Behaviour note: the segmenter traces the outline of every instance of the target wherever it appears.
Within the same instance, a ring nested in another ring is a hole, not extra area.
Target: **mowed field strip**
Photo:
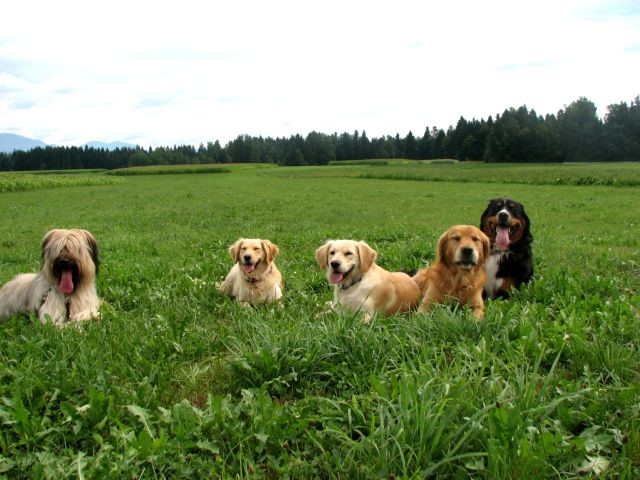
[[[600,474],[608,478],[637,478],[640,473],[640,227],[640,165],[530,165],[408,164],[254,168],[227,166],[217,173],[111,176],[99,171],[59,183],[0,195],[0,283],[41,266],[41,237],[51,228],[87,228],[102,247],[98,292],[105,302],[102,321],[60,330],[20,315],[0,324],[0,474],[12,478],[426,478],[571,478]],[[429,315],[408,314],[362,323],[357,315],[325,313],[332,291],[314,256],[315,249],[332,237],[365,240],[378,252],[378,263],[388,270],[412,270],[433,261],[438,236],[453,224],[477,224],[489,198],[511,197],[523,203],[532,223],[535,280],[509,301],[487,301],[484,320],[478,323],[467,310],[439,308]],[[283,306],[244,309],[215,290],[233,263],[227,247],[239,237],[267,238],[281,248],[276,262],[284,278]]]

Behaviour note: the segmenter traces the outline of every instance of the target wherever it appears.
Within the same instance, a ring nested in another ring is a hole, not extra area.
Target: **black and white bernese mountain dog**
[[[481,217],[480,228],[489,237],[491,244],[491,254],[486,263],[487,279],[484,288],[484,296],[489,299],[500,298],[508,298],[512,289],[530,281],[533,275],[533,267],[531,245],[533,238],[530,231],[530,221],[521,203],[508,198],[491,199]]]

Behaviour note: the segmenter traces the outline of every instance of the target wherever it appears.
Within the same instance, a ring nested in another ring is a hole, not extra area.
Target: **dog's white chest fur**
[[[254,303],[258,304],[263,303],[268,303],[279,300],[282,296],[282,291],[279,285],[272,281],[266,280],[254,283],[244,280],[238,283],[237,299],[241,302]]]
[[[504,255],[503,253],[491,254],[486,262],[485,267],[487,275],[487,279],[484,286],[484,293],[488,298],[492,298],[498,290],[502,287],[503,279],[497,277],[500,261]]]
[[[341,288],[341,286],[337,285],[334,288],[334,303],[343,305],[345,307],[354,311],[361,309],[366,299],[366,294],[363,294],[363,290],[362,285],[354,285],[346,289]]]
[[[372,298],[370,298],[372,292],[378,285],[378,283],[369,279],[366,274],[361,280],[345,289],[338,285],[334,286],[334,306],[340,305],[352,311],[361,311],[371,315],[375,312],[375,306]]]

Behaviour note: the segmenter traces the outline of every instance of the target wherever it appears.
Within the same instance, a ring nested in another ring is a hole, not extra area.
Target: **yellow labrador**
[[[240,238],[229,247],[229,252],[235,263],[229,272],[224,282],[219,288],[220,292],[235,298],[244,306],[256,305],[266,303],[271,303],[278,300],[282,297],[282,277],[274,262],[275,258],[279,252],[278,246],[265,239],[248,239]]]
[[[343,240],[331,240],[316,250],[316,258],[320,268],[326,269],[327,278],[330,283],[334,285],[334,299],[332,305],[335,309],[339,304],[352,311],[364,311],[364,322],[369,322],[374,313],[378,311],[386,315],[390,315],[401,312],[405,312],[418,305],[420,298],[420,291],[417,285],[407,274],[400,272],[389,272],[376,264],[377,253],[365,241]]]

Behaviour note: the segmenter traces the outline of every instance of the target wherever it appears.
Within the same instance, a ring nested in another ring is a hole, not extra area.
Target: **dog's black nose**
[[[473,254],[473,248],[469,247],[463,247],[461,250],[462,253],[464,257],[471,257]]]
[[[509,215],[507,212],[503,211],[502,211],[498,213],[498,220],[501,222],[507,222],[509,217]]]
[[[338,261],[334,261],[330,262],[330,264],[333,269],[336,269],[340,267],[340,262]]]
[[[252,259],[251,255],[244,255],[244,257],[243,257],[245,261],[246,262],[247,262],[251,261],[251,257]]]
[[[67,270],[71,269],[74,265],[74,264],[71,260],[64,258],[57,260],[56,264],[59,268],[63,270]]]

